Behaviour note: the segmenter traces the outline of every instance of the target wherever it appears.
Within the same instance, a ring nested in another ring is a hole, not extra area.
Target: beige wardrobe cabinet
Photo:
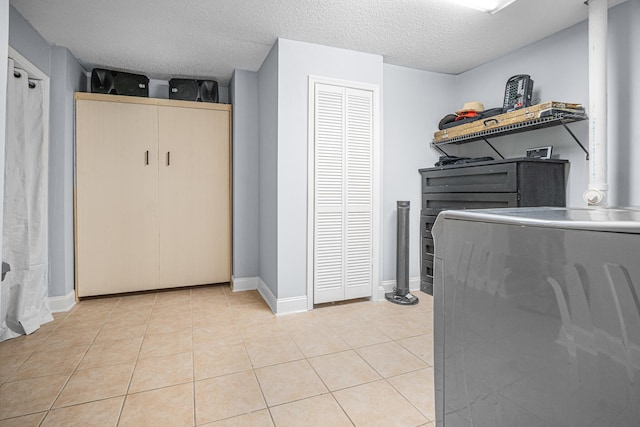
[[[75,216],[76,262],[76,288],[78,297],[225,282],[230,282],[231,266],[231,220],[230,137],[231,107],[227,105],[85,93],[76,93],[76,193]]]

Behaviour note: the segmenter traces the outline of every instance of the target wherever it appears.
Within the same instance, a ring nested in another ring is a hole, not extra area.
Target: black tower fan
[[[385,294],[385,298],[394,303],[402,305],[413,305],[418,304],[419,299],[410,293],[409,284],[409,223],[410,201],[397,201],[397,252],[396,275],[396,286],[393,291]]]

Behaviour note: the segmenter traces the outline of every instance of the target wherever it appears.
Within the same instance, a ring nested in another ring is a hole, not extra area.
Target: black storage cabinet
[[[422,201],[420,227],[421,231],[421,290],[431,295],[433,294],[433,275],[434,243],[431,230],[437,216],[443,210],[526,207],[544,206],[555,207],[564,207],[566,203],[565,182],[565,167],[568,161],[552,159],[548,160],[520,158],[485,162],[420,169],[422,184]]]

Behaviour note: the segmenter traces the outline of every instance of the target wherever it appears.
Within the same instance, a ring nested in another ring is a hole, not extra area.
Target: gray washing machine
[[[439,215],[433,229],[435,239],[434,284],[434,350],[437,426],[455,427],[628,426],[640,426],[640,209],[519,208],[469,211],[445,211]]]

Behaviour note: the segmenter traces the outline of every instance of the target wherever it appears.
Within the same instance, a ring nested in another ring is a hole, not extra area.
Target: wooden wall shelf
[[[549,110],[549,115],[526,121],[471,133],[452,137],[444,141],[432,141],[431,146],[439,151],[444,155],[448,155],[442,147],[451,144],[462,144],[476,141],[483,140],[502,158],[505,159],[501,154],[487,139],[491,137],[497,137],[551,127],[562,125],[585,153],[587,161],[589,158],[589,152],[566,124],[588,119],[587,113],[574,113],[558,110]]]

